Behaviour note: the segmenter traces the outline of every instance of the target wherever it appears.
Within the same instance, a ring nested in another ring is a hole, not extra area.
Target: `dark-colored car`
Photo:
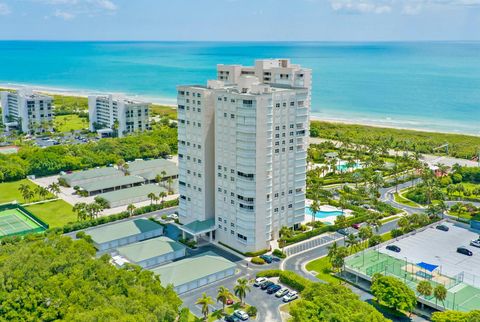
[[[274,285],[274,283],[270,281],[268,281],[264,282],[261,286],[261,289],[264,290],[265,290],[269,287],[273,285]]]
[[[265,262],[269,264],[272,263],[273,259],[273,257],[269,255],[263,254],[265,255],[261,255],[260,258],[262,258]]]
[[[457,248],[457,253],[463,254],[469,256],[473,256],[473,252],[466,248],[467,247],[462,246]]]
[[[230,322],[237,322],[241,320],[235,315],[229,315],[231,316],[226,316],[224,319],[225,321]]]
[[[401,250],[401,248],[395,245],[390,245],[386,246],[386,249],[391,251],[399,253]]]
[[[275,284],[267,288],[267,293],[269,294],[273,294],[280,290],[282,286]]]
[[[445,231],[445,232],[449,231],[449,227],[448,227],[445,225],[440,225],[436,226],[437,231],[438,230]]]

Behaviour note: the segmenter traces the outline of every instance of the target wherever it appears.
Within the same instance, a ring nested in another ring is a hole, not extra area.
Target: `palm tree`
[[[356,236],[353,234],[349,234],[346,239],[345,242],[345,243],[350,249],[351,253],[353,253],[355,249],[358,244],[358,240]]]
[[[290,238],[293,234],[292,230],[288,227],[286,226],[282,226],[279,232],[280,237],[285,238]]]
[[[28,185],[27,187],[22,193],[23,198],[27,203],[34,197],[34,193],[30,188]]]
[[[228,288],[225,287],[221,285],[217,291],[217,299],[216,297],[217,302],[221,302],[222,304],[222,312],[225,312],[225,306],[228,300],[232,298],[232,295]]]
[[[239,278],[241,279],[238,279],[236,284],[234,287],[234,294],[239,297],[241,305],[243,306],[244,302],[243,302],[246,297],[248,291],[249,293],[251,289],[248,284],[248,280],[244,278]]]
[[[319,210],[320,212],[320,204],[318,198],[319,197],[315,194],[313,198],[314,198],[311,205],[309,207],[312,214],[312,218],[311,219],[312,223],[314,223],[316,219],[316,214]]]
[[[328,247],[328,252],[327,256],[330,260],[335,256],[337,252],[339,247],[336,241],[332,244],[332,245]]]
[[[168,188],[168,192],[171,193],[172,193],[171,185],[173,184],[173,180],[172,177],[169,177],[167,180]]]
[[[48,196],[49,192],[46,188],[38,186],[40,187],[37,189],[37,193],[39,197],[43,200]]]
[[[439,299],[442,303],[443,307],[445,307],[445,303],[444,302],[447,296],[447,290],[444,285],[440,284],[439,284],[434,288],[433,292],[434,298],[435,296],[436,304]]]
[[[431,296],[433,291],[432,285],[427,280],[423,280],[418,283],[416,288],[417,292],[419,295],[419,297],[422,296],[425,298]],[[423,309],[424,305],[422,302],[422,307]]]
[[[164,191],[163,191],[159,193],[159,196],[161,204],[163,204],[164,200],[167,196],[167,193]]]
[[[147,196],[151,201],[151,205],[153,205],[153,201],[155,197],[156,199],[156,195],[152,192],[147,195]]]
[[[52,183],[47,187],[48,191],[49,191],[55,196],[57,196],[60,192],[60,187],[58,183],[52,182],[54,183]]]
[[[367,240],[373,236],[373,232],[371,226],[365,226],[360,228],[358,236],[362,241],[362,242]]]
[[[372,214],[366,221],[368,225],[374,228],[377,233],[378,233],[379,229],[382,225],[381,219],[379,214]]]
[[[78,221],[85,220],[86,218],[86,203],[82,202],[78,203],[76,203],[73,207],[73,211],[77,213],[77,219]]]
[[[129,216],[132,217],[134,213],[134,211],[136,208],[136,206],[132,204],[129,204],[127,207],[127,211],[129,212]]]
[[[198,299],[197,300],[195,304],[200,305],[201,305],[201,309],[202,313],[204,316],[204,320],[207,320],[209,313],[209,305],[213,305],[215,303],[211,297],[206,295],[205,291],[202,295],[202,297]]]

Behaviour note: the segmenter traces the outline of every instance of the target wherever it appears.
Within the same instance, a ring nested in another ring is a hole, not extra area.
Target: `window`
[[[236,117],[234,116],[236,115],[232,114],[230,115],[231,119],[234,119]]]
[[[278,213],[278,208],[275,208],[274,211],[276,213]]]
[[[294,101],[290,102],[290,106],[292,107],[296,104],[293,102]]]
[[[289,204],[288,207],[290,209],[294,206],[291,204]]]
[[[231,230],[231,234],[234,235],[234,230]]]
[[[287,193],[292,194],[293,192],[293,190],[289,190],[289,192]]]
[[[275,129],[276,130],[278,131],[280,128],[279,126],[276,126]]]
[[[276,106],[278,109],[280,107],[280,103],[276,103],[275,107]]]

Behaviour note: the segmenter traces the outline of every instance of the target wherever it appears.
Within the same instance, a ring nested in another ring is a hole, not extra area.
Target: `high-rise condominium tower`
[[[242,252],[253,251],[268,248],[270,240],[278,238],[279,229],[284,226],[293,227],[298,225],[304,220],[305,208],[306,160],[310,101],[311,71],[284,59],[258,60],[253,67],[234,65],[217,65],[217,80],[209,81],[207,86],[178,86],[179,183],[180,187],[180,220],[184,225],[194,222],[198,227],[207,222],[215,227],[215,239]]]

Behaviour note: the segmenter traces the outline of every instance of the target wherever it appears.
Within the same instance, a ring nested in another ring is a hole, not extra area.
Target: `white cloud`
[[[57,9],[54,13],[53,15],[56,17],[60,18],[64,20],[71,20],[75,18],[75,15],[71,13]]]
[[[355,14],[369,14],[367,13],[380,14],[392,12],[391,1],[382,0],[330,0],[330,4],[333,10],[340,13]]]
[[[8,5],[4,3],[0,3],[0,15],[7,15],[11,13],[11,11]]]
[[[95,3],[100,7],[108,10],[113,11],[117,10],[117,6],[111,1],[109,0],[92,0],[91,2]]]
[[[410,15],[415,15],[420,13],[424,10],[427,10],[436,7],[480,7],[480,0],[329,0],[332,9],[336,12],[346,14],[384,14],[398,11],[403,14]]]

